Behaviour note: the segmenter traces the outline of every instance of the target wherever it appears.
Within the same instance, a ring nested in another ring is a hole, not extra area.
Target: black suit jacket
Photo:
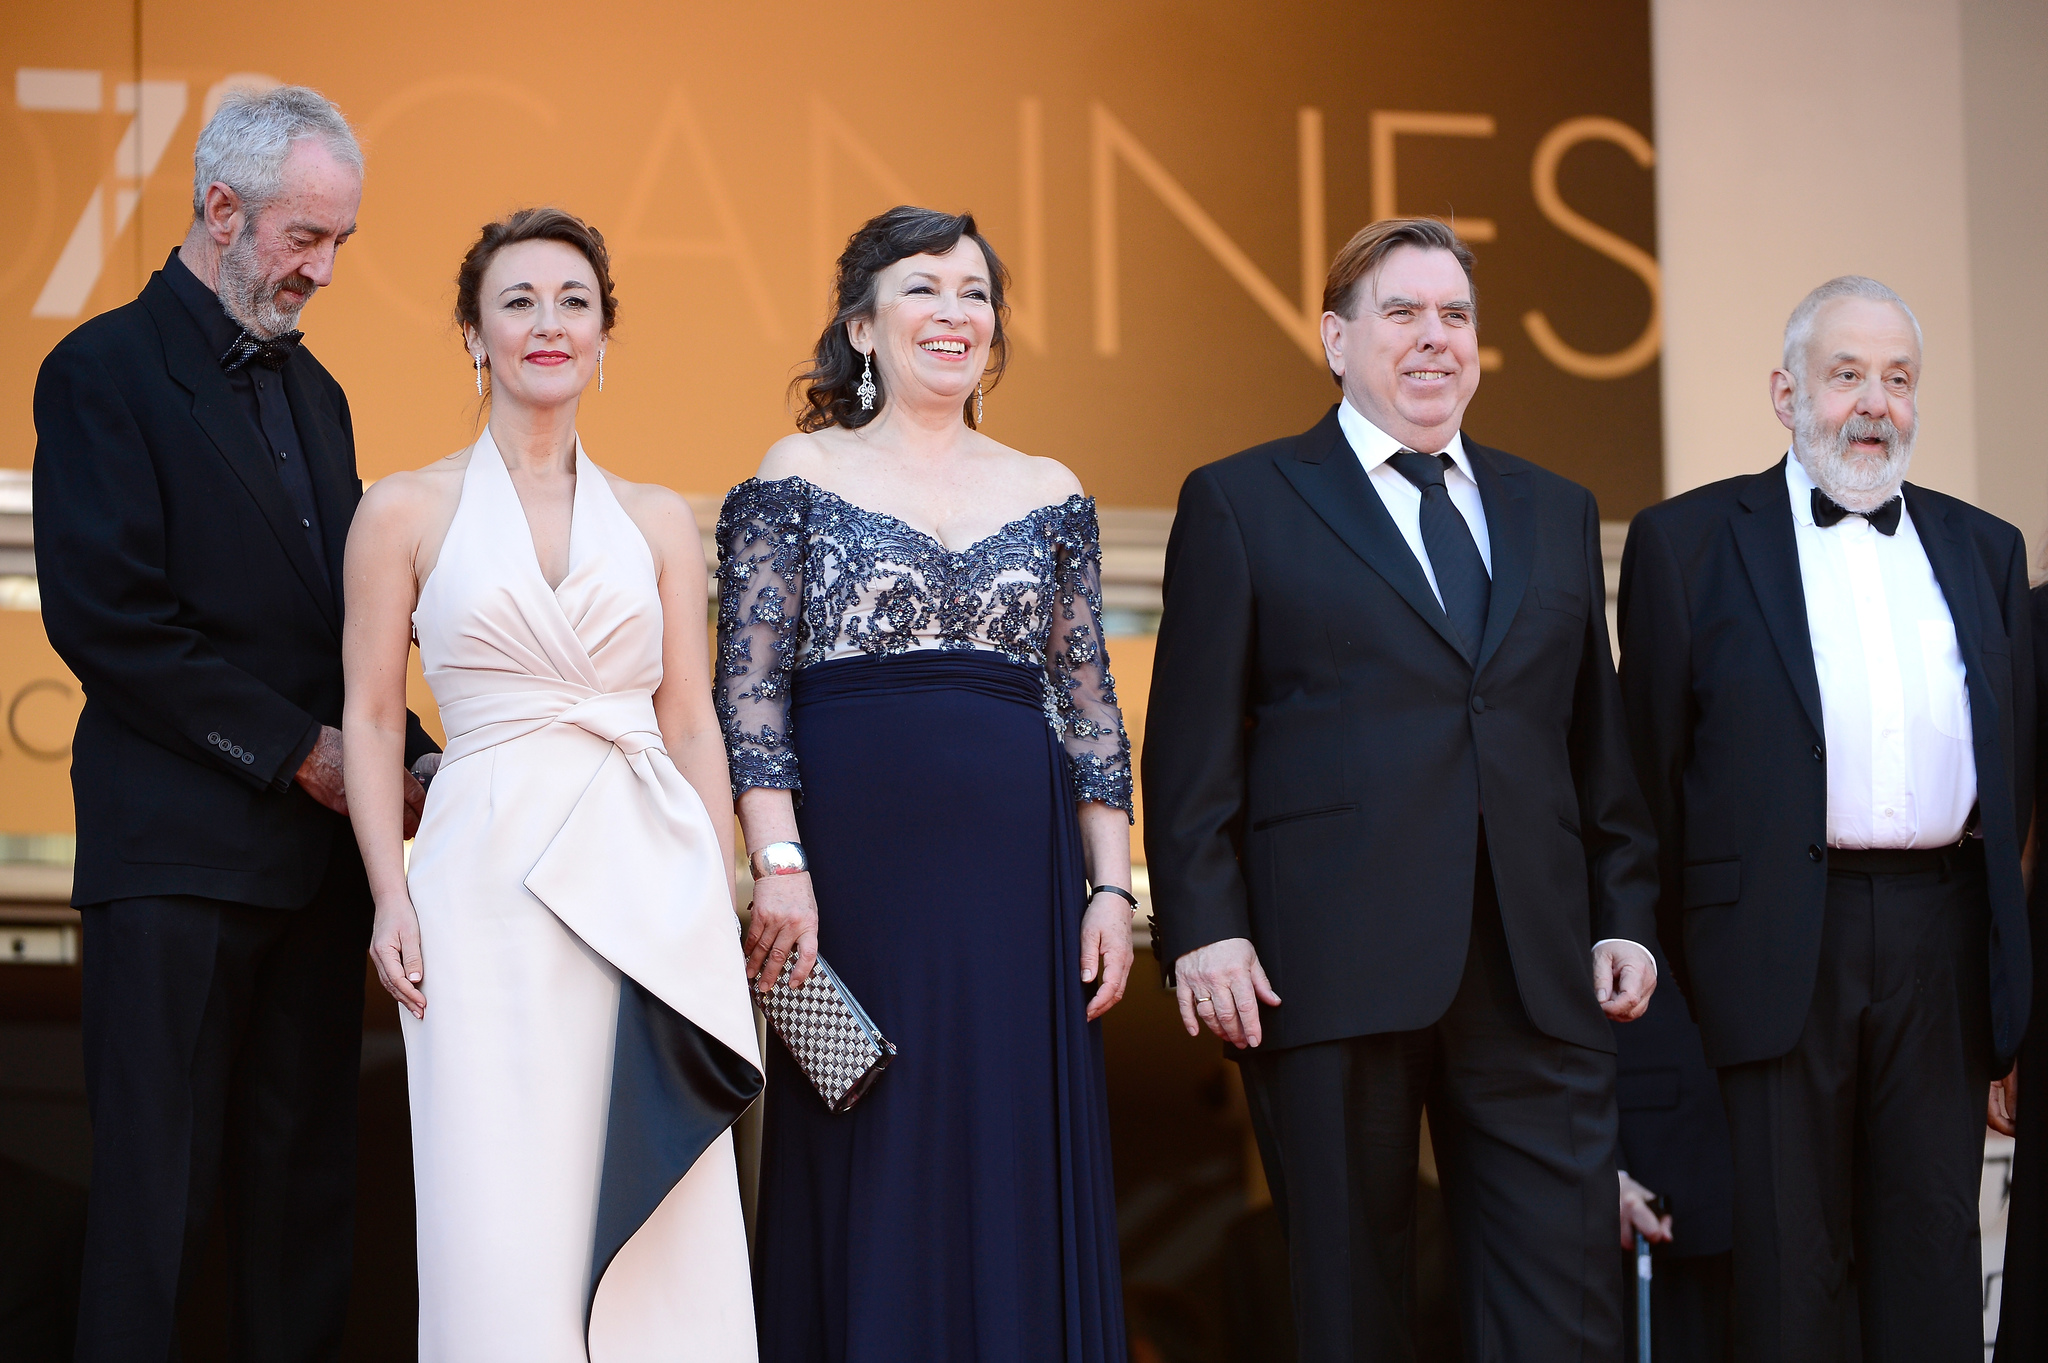
[[[192,894],[281,909],[306,904],[331,869],[360,868],[347,820],[321,807],[291,780],[322,725],[341,725],[343,684],[340,642],[343,544],[360,494],[348,406],[339,385],[303,346],[281,372],[315,494],[329,560],[323,576],[257,427],[240,407],[198,324],[159,274],[135,301],[80,325],[44,360],[35,389],[34,521],[38,576],[47,635],[86,691],[71,763],[78,835],[74,904],[148,895]],[[411,720],[407,761],[434,746]]]
[[[1196,470],[1185,483],[1167,554],[1165,601],[1143,750],[1147,856],[1161,963],[1220,938],[1250,937],[1283,1002],[1265,1025],[1269,1047],[1429,1027],[1449,1008],[1466,964],[1481,814],[1515,973],[1530,1020],[1551,1036],[1611,1052],[1613,1035],[1592,994],[1590,946],[1607,937],[1653,942],[1654,854],[1629,759],[1606,633],[1597,507],[1588,491],[1516,457],[1466,442],[1484,502],[1492,553],[1490,614],[1475,666],[1463,653],[1420,567],[1342,433],[1334,408],[1314,429]]]
[[[1621,575],[1622,684],[1639,773],[1659,833],[1659,936],[1692,1003],[1710,1064],[1720,1067],[1774,1058],[1792,1049],[1805,1024],[1818,967],[1827,871],[1825,737],[1784,460],[1765,471],[1704,486],[1640,513],[1631,527]],[[1904,499],[1952,616],[1967,675],[1989,891],[1992,1048],[2002,1058],[2014,1054],[2027,1023],[2031,992],[2029,935],[2019,857],[2031,817],[2035,698],[2027,563],[2017,529],[1955,498],[1907,484]]]

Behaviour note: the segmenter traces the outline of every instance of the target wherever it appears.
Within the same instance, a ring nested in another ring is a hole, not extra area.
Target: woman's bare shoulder
[[[605,470],[599,469],[615,497],[631,518],[644,525],[649,521],[679,524],[693,533],[696,529],[695,514],[687,499],[672,489],[662,484],[633,482]]]
[[[654,553],[658,566],[685,560],[701,562],[702,548],[701,531],[688,500],[665,485],[633,482],[600,469],[621,508],[640,531]]]
[[[358,525],[367,517],[372,524],[395,525],[431,520],[440,512],[449,511],[459,499],[471,451],[466,448],[423,467],[385,475],[367,484],[355,516]]]
[[[816,483],[834,446],[844,435],[833,428],[815,433],[797,433],[778,439],[765,453],[755,476],[759,481],[770,482],[795,475]]]
[[[999,461],[1004,470],[1005,482],[1011,482],[1040,505],[1061,503],[1074,496],[1085,495],[1081,481],[1063,464],[1055,459],[1027,454],[984,436],[991,457]]]

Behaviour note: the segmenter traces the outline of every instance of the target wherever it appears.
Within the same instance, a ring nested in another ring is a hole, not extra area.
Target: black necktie
[[[244,329],[220,359],[221,368],[229,374],[252,362],[274,371],[280,371],[303,339],[303,333],[296,330],[287,332],[269,340],[259,337]]]
[[[1903,502],[1901,495],[1895,495],[1880,506],[1868,512],[1853,512],[1835,502],[1816,486],[1811,493],[1811,512],[1816,525],[1822,528],[1831,528],[1849,515],[1863,515],[1870,525],[1882,534],[1889,536],[1895,534],[1901,519]]]
[[[1470,527],[1453,502],[1445,483],[1445,473],[1453,464],[1448,454],[1424,454],[1404,449],[1389,457],[1389,463],[1421,492],[1420,523],[1422,539],[1447,617],[1466,645],[1467,658],[1475,658],[1484,632],[1490,595],[1490,579]]]

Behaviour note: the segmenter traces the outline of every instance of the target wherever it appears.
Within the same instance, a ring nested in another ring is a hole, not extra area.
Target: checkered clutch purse
[[[774,989],[765,996],[754,993],[755,1003],[831,1112],[846,1112],[867,1092],[897,1052],[821,956],[800,991],[787,986],[796,959],[792,956],[783,966]]]

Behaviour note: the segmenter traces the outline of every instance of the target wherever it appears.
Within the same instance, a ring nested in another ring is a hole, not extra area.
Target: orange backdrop
[[[364,476],[423,463],[468,441],[479,417],[469,368],[448,317],[457,260],[482,221],[527,203],[558,202],[596,222],[613,244],[623,309],[603,392],[587,398],[582,425],[592,456],[627,476],[713,493],[744,477],[789,422],[783,389],[822,325],[831,256],[860,220],[900,200],[975,211],[1014,271],[1018,346],[1009,377],[988,398],[988,430],[1000,440],[1066,461],[1106,505],[1169,506],[1189,468],[1314,421],[1335,395],[1313,339],[1322,271],[1333,248],[1368,219],[1393,211],[1453,214],[1477,248],[1486,374],[1467,429],[1592,485],[1609,517],[1624,517],[1659,496],[1660,467],[1647,4],[1640,0],[1587,0],[1568,9],[1484,2],[1429,14],[1378,0],[1162,3],[752,4],[438,5],[369,0],[279,14],[206,0],[32,0],[12,6],[0,43],[14,98],[0,121],[0,316],[0,467],[32,461],[31,387],[42,355],[85,316],[128,300],[181,237],[190,216],[190,149],[211,102],[232,81],[289,80],[322,88],[358,123],[370,163],[360,232],[303,318],[310,346],[350,392]],[[25,765],[0,752],[0,786]]]

